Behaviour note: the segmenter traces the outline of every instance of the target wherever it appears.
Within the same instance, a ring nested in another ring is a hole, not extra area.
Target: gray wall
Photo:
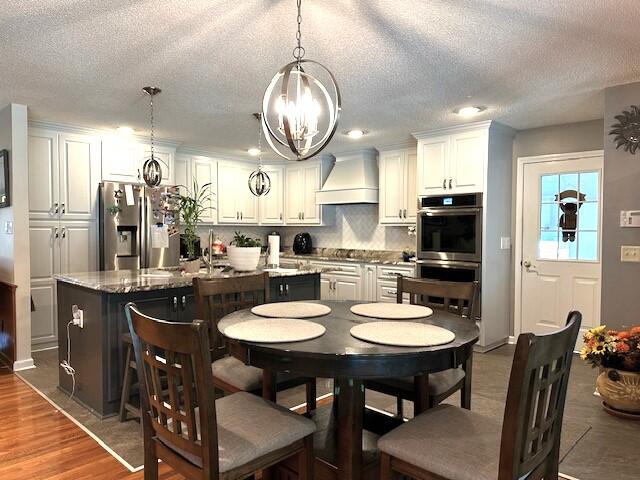
[[[633,155],[623,150],[616,150],[612,137],[607,134],[611,125],[618,122],[613,118],[631,105],[640,105],[640,82],[605,89],[605,119],[603,195],[603,230],[602,283],[602,323],[615,328],[621,328],[640,323],[640,288],[640,263],[620,263],[620,245],[640,245],[640,228],[620,228],[619,223],[620,210],[629,210],[640,209],[640,153]]]
[[[515,238],[516,192],[517,158],[520,157],[577,152],[584,151],[599,150],[603,148],[603,120],[590,121],[544,127],[519,131],[514,138],[513,153],[513,163],[512,206],[512,238]],[[515,302],[514,285],[514,278],[511,282],[511,297]],[[514,303],[512,303],[512,320],[513,316]]]

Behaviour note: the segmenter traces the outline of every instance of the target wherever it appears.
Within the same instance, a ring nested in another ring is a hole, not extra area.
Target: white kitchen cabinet
[[[260,197],[259,198],[260,224],[265,225],[284,225],[284,167],[278,167],[266,166],[262,169],[269,177],[271,181],[271,187],[269,193]]]
[[[405,149],[380,152],[379,160],[379,176],[380,180],[379,209],[379,220],[380,224],[395,225],[412,224],[416,222],[417,195],[416,190],[417,183],[416,178],[416,172],[417,154],[415,149]]]
[[[188,185],[190,190],[193,189],[193,181],[195,178],[199,189],[208,184],[207,190],[210,198],[206,203],[207,208],[202,217],[202,222],[212,224],[217,222],[217,187],[218,183],[217,174],[217,162],[207,157],[194,157],[191,164],[192,180]]]
[[[89,272],[98,270],[98,265],[97,230],[94,223],[66,223],[60,229],[58,242],[59,254],[59,273],[64,274],[78,272]]]
[[[161,167],[162,174],[161,181],[161,185],[174,185],[175,148],[169,147],[162,145],[154,145],[154,155],[157,159]],[[151,154],[150,143],[141,143],[140,146],[142,153],[140,159],[140,170],[142,173],[142,167],[145,161],[150,157]]]
[[[259,213],[258,198],[251,193],[248,186],[248,179],[250,174],[254,169],[251,165],[235,164],[224,162],[220,162],[218,166],[218,223],[225,224],[257,224],[259,219]]]
[[[100,178],[100,143],[95,137],[56,132],[52,130],[29,129],[29,218],[43,220],[58,219],[63,221],[90,220],[96,219],[97,191]]]
[[[417,195],[454,194],[482,192],[484,188],[484,172],[486,167],[489,148],[489,123],[484,123],[441,129],[435,132],[422,132],[415,135],[418,140],[417,173],[418,183]]]
[[[187,192],[186,187],[191,188],[192,182],[191,165],[192,157],[187,155],[177,155],[174,164],[174,179],[175,185],[179,187],[180,194],[186,194]]]
[[[377,298],[377,294],[376,290],[377,286],[376,269],[376,265],[364,265],[362,271],[363,271],[362,278],[362,299],[368,301],[374,302]]]
[[[58,336],[57,321],[57,292],[55,279],[50,281],[32,282],[30,291],[34,309],[31,313],[31,341],[33,350],[54,347],[57,345]]]
[[[322,207],[316,203],[316,193],[321,187],[324,179],[327,173],[325,163],[321,161],[315,162],[304,161],[287,167],[285,185],[286,192],[285,197],[285,215],[287,224],[305,225],[322,225]]]
[[[310,265],[327,269],[321,275],[320,287],[322,300],[361,300],[363,297],[363,274],[361,264],[350,263],[318,262],[312,261]]]
[[[143,183],[142,171],[145,160],[150,157],[150,145],[148,141],[143,141],[117,135],[109,135],[102,138],[102,180],[107,181],[135,183]],[[174,185],[174,175],[173,171],[175,160],[175,148],[167,145],[159,144],[154,145],[154,152],[161,166],[162,174],[161,185]]]

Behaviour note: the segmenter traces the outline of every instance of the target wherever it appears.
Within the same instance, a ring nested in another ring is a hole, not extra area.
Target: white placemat
[[[402,319],[411,319],[427,317],[433,314],[433,310],[429,307],[418,305],[377,302],[379,303],[356,304],[351,307],[351,312],[357,315],[375,318],[399,320]]]
[[[411,322],[383,321],[361,324],[353,327],[350,331],[352,336],[364,341],[381,344],[394,346],[417,347],[423,347],[447,344],[451,342],[455,339],[455,334],[448,330],[434,325]]]
[[[251,309],[251,312],[256,315],[272,318],[311,318],[326,315],[331,312],[331,308],[323,304],[303,302],[280,302],[278,303],[269,303],[256,306]]]
[[[315,338],[323,335],[326,331],[325,327],[317,323],[306,320],[287,318],[267,318],[244,321],[227,327],[224,331],[224,335],[230,338],[246,341],[264,343],[279,343],[303,341]]]

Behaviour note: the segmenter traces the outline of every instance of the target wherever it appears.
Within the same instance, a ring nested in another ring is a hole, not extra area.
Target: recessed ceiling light
[[[486,107],[480,106],[464,106],[466,107],[461,107],[454,110],[455,114],[465,117],[471,117],[476,115],[486,110]]]
[[[255,147],[251,147],[253,148],[250,148],[246,151],[252,156],[258,156],[261,152],[261,150]]]
[[[134,129],[132,127],[126,126],[120,126],[116,128],[116,131],[119,135],[126,136],[132,135],[134,133]]]
[[[345,132],[343,133],[352,139],[358,139],[362,137],[368,133],[367,131],[358,129],[353,129]]]

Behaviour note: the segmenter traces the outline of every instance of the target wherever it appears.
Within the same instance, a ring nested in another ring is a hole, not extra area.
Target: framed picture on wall
[[[10,206],[10,200],[9,167],[9,153],[7,149],[3,150],[0,150],[0,208],[2,208]]]

